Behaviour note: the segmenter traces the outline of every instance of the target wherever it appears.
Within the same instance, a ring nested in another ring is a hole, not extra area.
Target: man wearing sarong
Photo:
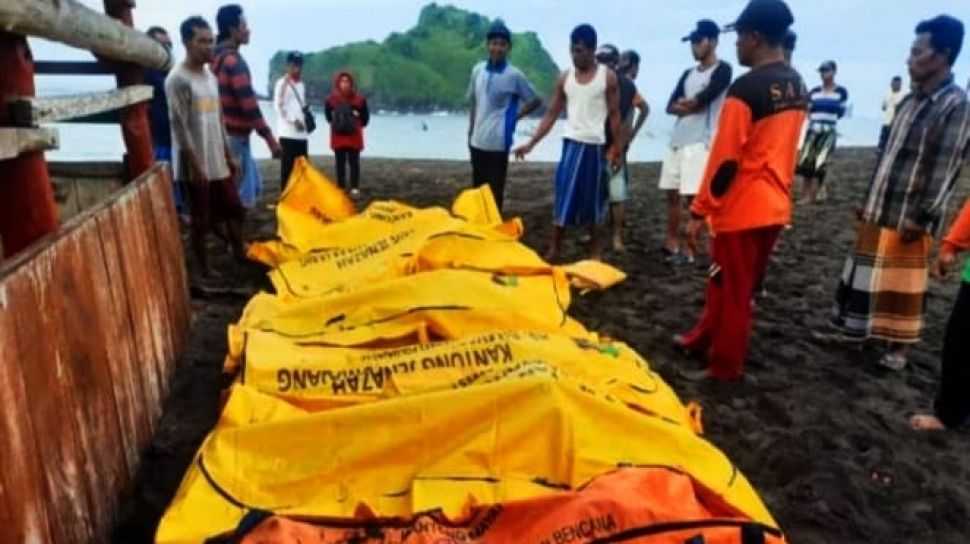
[[[832,323],[839,329],[838,340],[857,340],[878,339],[889,343],[888,350],[879,362],[884,366],[898,370],[905,366],[909,346],[919,341],[922,333],[930,253],[933,239],[940,231],[948,202],[966,157],[968,137],[970,133],[970,108],[965,91],[954,83],[952,68],[962,46],[964,31],[961,21],[942,15],[918,24],[908,63],[914,90],[899,106],[887,142],[862,207],[857,212],[859,221],[856,244],[845,264],[837,292]]]
[[[752,324],[752,294],[763,276],[779,233],[791,218],[791,186],[797,151],[797,140],[806,116],[807,96],[803,79],[785,60],[782,44],[793,19],[790,9],[782,0],[752,0],[732,27],[738,31],[737,51],[739,63],[752,69],[731,84],[724,104],[699,193],[692,203],[689,235],[694,238],[708,221],[715,234],[711,244],[711,263],[703,313],[695,327],[685,334],[675,336],[674,341],[679,348],[706,356],[707,369],[699,372],[682,372],[683,377],[694,380],[711,377],[732,382],[742,378]]]
[[[562,111],[566,109],[566,123],[562,155],[555,177],[554,222],[550,246],[545,258],[550,262],[558,261],[563,231],[567,227],[588,227],[590,231],[590,259],[599,260],[602,252],[599,228],[606,220],[608,204],[608,186],[602,173],[604,157],[617,171],[625,143],[622,138],[619,105],[619,85],[616,74],[607,67],[597,63],[594,55],[597,44],[597,33],[590,25],[584,24],[575,28],[571,35],[571,53],[573,67],[562,74],[557,82],[549,109],[530,141],[514,150],[517,159],[522,160],[552,129]],[[613,138],[612,144],[604,155],[605,140],[604,128],[608,119]]]
[[[818,68],[823,85],[813,88],[809,93],[810,108],[808,130],[801,151],[796,172],[803,177],[803,189],[804,197],[800,203],[811,203],[825,199],[825,181],[828,162],[835,149],[837,137],[837,123],[845,114],[848,101],[848,91],[834,81],[837,68],[835,61],[826,61]]]

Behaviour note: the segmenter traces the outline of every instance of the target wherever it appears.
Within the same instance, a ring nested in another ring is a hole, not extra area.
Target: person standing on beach
[[[821,64],[819,71],[823,84],[810,90],[809,126],[802,148],[796,172],[803,177],[804,196],[799,204],[809,204],[826,199],[825,181],[828,162],[836,147],[837,133],[837,122],[846,114],[849,95],[847,90],[835,82],[837,67],[836,63],[830,60]]]
[[[906,94],[902,89],[902,79],[899,75],[892,78],[890,89],[882,102],[883,122],[880,133],[878,147],[880,153],[884,151],[886,143],[888,139],[892,122],[895,116],[896,110]]]
[[[213,70],[218,79],[223,113],[231,147],[242,168],[242,178],[239,185],[240,199],[245,208],[253,208],[264,190],[262,176],[252,154],[250,136],[254,130],[264,139],[274,158],[281,157],[281,148],[262,115],[257,97],[253,89],[250,71],[247,63],[240,53],[240,48],[250,42],[251,33],[241,7],[235,3],[219,8],[217,15],[218,37]]]
[[[683,377],[693,380],[710,378],[731,381],[742,378],[751,333],[754,289],[764,276],[770,254],[783,227],[790,222],[792,173],[797,153],[797,140],[806,115],[807,95],[801,76],[785,62],[782,43],[794,16],[782,0],[751,0],[732,27],[737,30],[737,52],[739,64],[752,68],[731,85],[722,111],[699,193],[692,203],[688,235],[694,237],[709,223],[715,234],[711,244],[712,258],[703,313],[699,321],[691,331],[674,337],[675,344],[683,350],[706,355],[707,369],[696,372],[682,372]]]
[[[325,100],[325,116],[331,127],[331,147],[334,152],[339,187],[347,189],[347,176],[346,171],[349,163],[351,196],[359,197],[360,155],[364,148],[364,136],[363,129],[369,124],[370,116],[367,100],[358,92],[354,78],[349,72],[343,71],[335,75],[329,97]]]
[[[308,132],[305,123],[304,107],[306,103],[306,90],[302,78],[304,58],[300,52],[292,52],[287,55],[285,72],[277,82],[274,89],[274,105],[277,115],[277,131],[281,148],[281,194],[284,192],[295,162],[298,157],[308,157]]]
[[[552,129],[562,111],[566,109],[566,123],[562,154],[555,176],[554,223],[549,249],[544,258],[551,263],[559,260],[563,232],[566,227],[588,227],[590,231],[590,259],[600,260],[602,250],[599,230],[606,217],[608,189],[604,183],[603,168],[605,136],[604,127],[608,119],[613,137],[613,146],[604,154],[614,169],[618,169],[623,144],[619,108],[619,85],[615,72],[596,62],[595,55],[597,36],[595,29],[586,23],[573,29],[570,39],[573,67],[564,72],[558,79],[550,106],[536,132],[528,142],[514,150],[517,159],[523,160]]]
[[[963,89],[955,83],[952,68],[962,48],[965,28],[960,21],[947,15],[941,16],[919,23],[908,61],[909,72],[915,89],[898,107],[884,152],[881,156],[863,204],[856,214],[859,221],[855,246],[846,261],[836,295],[831,323],[840,333],[832,336],[819,335],[841,341],[881,340],[888,343],[888,349],[879,364],[898,371],[906,366],[909,345],[919,342],[923,328],[931,246],[943,223],[948,202],[967,156],[968,141],[970,137],[970,104]]]
[[[785,61],[787,64],[791,65],[793,56],[797,43],[797,35],[793,30],[789,30],[784,38],[782,46],[784,51]]]
[[[970,257],[964,267],[961,287],[949,319],[943,343],[940,385],[934,406],[934,414],[916,414],[909,421],[915,430],[940,430],[959,427],[970,419],[970,397],[967,393],[970,388],[970,341],[965,337],[970,328]],[[959,251],[970,250],[970,200],[968,200],[959,216],[943,242],[932,273],[944,280],[955,265]]]
[[[208,279],[214,274],[209,266],[205,238],[216,223],[224,223],[236,259],[244,259],[242,240],[242,223],[245,211],[240,202],[235,181],[239,175],[239,167],[232,155],[223,122],[218,81],[206,65],[212,60],[214,42],[211,29],[206,21],[200,17],[191,17],[181,24],[180,34],[187,53],[186,59],[171,71],[165,83],[173,137],[173,178],[185,183],[189,190],[191,217],[191,244],[201,278]]]
[[[153,97],[150,103],[149,119],[154,151],[154,160],[161,162],[172,162],[172,139],[167,98],[165,90],[165,82],[169,72],[155,69],[145,69],[145,83],[151,86],[153,90]],[[164,47],[170,53],[172,49],[172,42],[170,36],[164,28],[157,26],[152,26],[146,31],[147,35]],[[184,196],[184,190],[173,178],[173,198],[176,210],[180,217],[187,212]]]
[[[502,20],[496,20],[485,35],[488,59],[475,65],[472,70],[466,97],[470,100],[469,143],[474,188],[489,183],[500,212],[503,207],[510,150],[512,146],[517,122],[535,111],[542,103],[528,79],[520,70],[508,62],[508,55],[512,45],[512,35]]]
[[[732,77],[732,67],[726,62],[719,60],[716,53],[720,32],[718,25],[710,20],[700,20],[693,31],[681,41],[690,42],[692,55],[698,64],[685,71],[679,80],[668,102],[667,113],[677,117],[671,138],[669,150],[662,164],[659,186],[667,194],[668,216],[666,238],[662,250],[668,261],[676,265],[693,263],[696,252],[696,239],[683,240],[681,229],[684,201],[689,206],[700,187],[709,156],[711,143]]]
[[[633,108],[637,110],[637,117],[634,123],[631,115],[628,120],[632,122],[625,125],[628,130],[628,134],[625,138],[627,151],[649,117],[650,111],[649,105],[638,90],[634,95],[633,104]],[[638,77],[640,67],[641,59],[638,53],[633,50],[627,50],[620,55],[619,72],[634,83]]]
[[[616,76],[619,88],[619,109],[623,139],[626,143],[620,158],[621,164],[618,170],[613,170],[608,161],[604,161],[604,174],[609,195],[613,250],[620,252],[626,251],[622,239],[622,230],[624,222],[624,204],[628,198],[629,173],[626,163],[626,150],[630,141],[630,128],[635,98],[638,94],[635,83],[619,69],[620,53],[616,47],[610,44],[603,44],[597,49],[596,61],[612,70]],[[604,127],[606,142],[604,148],[608,151],[612,146],[613,141],[608,119]]]
[[[622,173],[611,176],[610,185],[611,215],[613,223],[613,246],[616,251],[625,251],[623,240],[622,231],[625,224],[625,203],[629,198],[629,173],[627,161],[627,154],[633,142],[645,123],[650,113],[649,105],[636,88],[635,81],[639,74],[640,60],[639,54],[633,50],[627,50],[621,54],[617,73],[634,84],[632,104],[629,112],[623,120],[623,139],[626,143],[622,158],[623,164]],[[633,109],[638,113],[634,122]],[[621,96],[621,111],[622,109],[622,94]]]

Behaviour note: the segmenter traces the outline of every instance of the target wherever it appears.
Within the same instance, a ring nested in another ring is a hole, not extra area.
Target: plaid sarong
[[[903,242],[898,231],[870,223],[860,223],[855,249],[847,259],[837,292],[832,322],[847,335],[862,339],[874,338],[901,343],[915,343],[919,341],[923,326],[925,299],[928,283],[929,256],[932,240],[928,234],[921,240],[908,244]]]

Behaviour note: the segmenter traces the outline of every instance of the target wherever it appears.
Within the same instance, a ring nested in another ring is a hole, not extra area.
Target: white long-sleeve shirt
[[[301,104],[306,104],[305,84],[301,81],[297,82],[292,81],[287,74],[277,81],[274,91],[274,105],[277,115],[277,133],[279,138],[306,140],[308,136],[305,130],[301,130],[297,127],[296,122],[304,122],[304,115]]]

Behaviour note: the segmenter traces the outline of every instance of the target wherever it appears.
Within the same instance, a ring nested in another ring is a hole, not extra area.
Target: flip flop
[[[879,365],[885,368],[895,371],[901,371],[907,366],[907,359],[905,355],[901,355],[897,353],[889,352],[884,355],[879,361]]]

